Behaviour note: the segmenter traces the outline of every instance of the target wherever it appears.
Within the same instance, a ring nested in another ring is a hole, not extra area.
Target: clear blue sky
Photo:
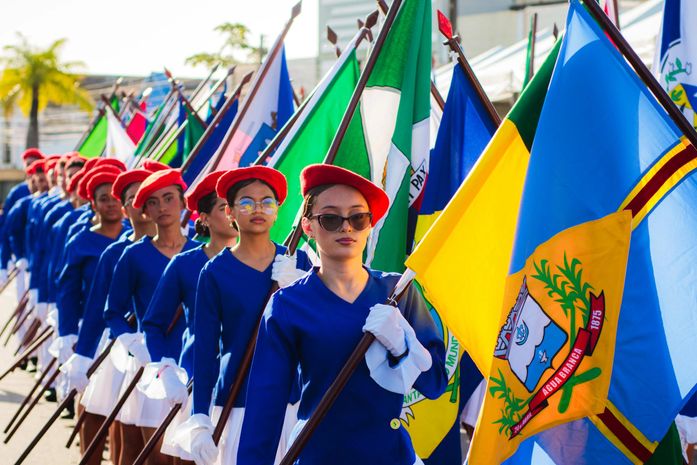
[[[288,19],[292,7],[298,0],[205,0],[183,1],[145,0],[33,0],[4,2],[0,19],[0,47],[16,42],[15,32],[20,32],[28,37],[32,43],[43,46],[58,38],[69,38],[62,57],[67,60],[80,60],[86,63],[86,72],[96,74],[144,75],[167,66],[176,76],[191,77],[206,75],[205,69],[189,67],[183,63],[186,57],[197,52],[216,51],[222,44],[222,37],[213,31],[215,26],[224,22],[241,22],[250,28],[256,43],[260,33],[265,35],[265,44],[269,46]],[[301,15],[296,19],[286,40],[286,53],[289,58],[314,56],[317,52],[317,0],[304,0]]]

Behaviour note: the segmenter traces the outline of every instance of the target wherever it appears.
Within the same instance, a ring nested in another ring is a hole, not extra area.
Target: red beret
[[[36,160],[29,165],[26,170],[26,175],[31,175],[36,174],[38,170],[45,172],[46,170],[45,164],[45,160],[46,159],[43,158]]]
[[[121,161],[115,158],[98,158],[97,161],[96,166],[113,166],[117,168],[121,171],[126,171],[127,169],[126,165]]]
[[[352,187],[359,191],[364,197],[372,214],[372,224],[373,226],[382,218],[389,208],[389,199],[384,190],[365,178],[357,174],[343,168],[337,166],[324,164],[312,164],[303,169],[300,176],[302,196],[305,196],[309,190],[321,185],[332,185],[336,184],[345,185]]]
[[[180,186],[185,191],[187,187],[183,180],[180,169],[168,169],[151,173],[143,182],[140,186],[136,194],[133,204],[134,208],[142,208],[149,197],[155,192],[166,187],[174,185]]]
[[[92,201],[94,200],[94,195],[97,187],[106,184],[113,184],[119,174],[109,166],[105,166],[94,169],[89,175],[89,179],[86,185],[87,194],[87,198]]]
[[[285,176],[280,172],[272,168],[264,166],[249,166],[251,167],[238,168],[227,171],[219,179],[216,185],[216,190],[219,197],[226,198],[227,192],[236,184],[251,179],[263,181],[271,186],[277,197],[279,204],[282,204],[287,195],[287,182]]]
[[[129,186],[135,183],[142,183],[151,173],[150,171],[143,169],[136,169],[124,172],[118,175],[112,186],[112,194],[115,198],[120,199]]]
[[[98,173],[105,171],[109,171],[115,173],[117,176],[121,172],[118,168],[109,165],[105,166],[100,166],[96,165],[91,169],[86,171],[82,178],[78,183],[77,188],[77,193],[79,197],[90,200],[88,192],[88,184],[93,176]]]
[[[159,171],[169,169],[171,168],[167,165],[161,162],[154,160],[147,159],[142,163],[142,168],[151,172]]]
[[[187,205],[188,209],[193,212],[198,210],[198,203],[200,199],[211,193],[216,193],[216,185],[219,179],[227,171],[217,171],[210,173],[204,177],[186,197]]]
[[[69,182],[67,186],[66,187],[68,193],[70,193],[74,192],[85,173],[86,172],[81,169],[80,169],[71,177]]]
[[[33,158],[44,159],[45,157],[44,155],[39,149],[35,148],[30,148],[26,150],[25,150],[22,155],[22,160],[25,161],[29,158]]]
[[[60,161],[61,157],[61,155],[51,155],[51,156],[45,159],[45,171],[49,171],[55,168],[56,164]]]

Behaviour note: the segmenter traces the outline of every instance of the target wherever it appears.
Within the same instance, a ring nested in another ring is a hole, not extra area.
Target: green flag
[[[363,93],[359,111],[362,133],[347,134],[342,143],[342,150],[349,149],[356,156],[365,156],[371,160],[371,180],[384,188],[390,199],[390,207],[387,214],[375,227],[368,242],[366,264],[376,269],[400,272],[404,270],[404,260],[411,246],[408,242],[409,234],[409,207],[420,197],[427,171],[429,148],[430,86],[431,52],[431,0],[404,0],[391,28]]]
[[[106,116],[102,113],[88,135],[77,150],[82,156],[89,158],[100,157],[105,149],[107,136],[107,123]],[[118,113],[119,111],[119,102],[117,96],[112,96],[111,101],[112,108]]]
[[[283,242],[293,228],[303,200],[300,190],[299,175],[303,168],[309,164],[322,163],[334,137],[359,78],[360,73],[355,49],[357,37],[352,40],[329,72],[313,91],[307,104],[291,130],[286,136],[267,164],[277,169],[286,176],[288,183],[288,197],[279,209],[277,221],[271,231],[272,241]],[[337,155],[335,164],[351,170],[365,177],[370,177],[370,165],[366,153],[351,153],[348,144]],[[361,131],[359,117],[354,117],[348,131],[352,139],[360,137]]]

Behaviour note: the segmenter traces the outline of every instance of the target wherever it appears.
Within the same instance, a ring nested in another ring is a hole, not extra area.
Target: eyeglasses
[[[370,226],[372,221],[372,213],[368,212],[356,213],[346,217],[334,214],[319,214],[310,216],[310,219],[317,219],[321,227],[327,231],[332,232],[336,232],[341,228],[345,221],[348,221],[349,225],[356,231],[360,231],[364,230]]]
[[[240,213],[247,215],[251,215],[259,207],[264,214],[271,215],[275,213],[278,208],[278,203],[276,199],[269,197],[264,198],[260,201],[255,201],[247,196],[234,203],[240,209]]]

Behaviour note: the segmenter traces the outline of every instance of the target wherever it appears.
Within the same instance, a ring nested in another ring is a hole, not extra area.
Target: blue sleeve
[[[127,320],[126,316],[132,308],[132,303],[133,289],[135,289],[136,278],[135,274],[131,268],[131,262],[130,255],[127,248],[116,265],[109,289],[106,306],[104,310],[104,319],[112,334],[115,338],[125,333],[134,332]]]
[[[78,340],[75,348],[75,352],[80,355],[92,358],[95,354],[101,337],[106,325],[104,318],[104,310],[111,279],[111,272],[113,269],[113,262],[108,259],[108,254],[103,253],[99,260],[88,296],[85,304],[85,308],[83,316],[83,321],[78,334]]]
[[[69,214],[68,212],[62,219],[58,221],[52,229],[52,233],[50,255],[49,262],[47,268],[47,276],[48,298],[49,302],[56,302],[57,286],[56,282],[57,278],[57,274],[60,270],[60,262],[64,248],[57,245],[64,243],[64,230],[67,228],[66,223],[66,218]]]
[[[258,333],[255,352],[251,368],[245,408],[245,414],[239,444],[237,465],[273,465],[283,425],[285,414],[293,383],[296,383],[298,360],[292,335],[279,309],[279,300],[275,294],[266,310]]]
[[[11,261],[12,252],[10,243],[9,232],[9,225],[12,221],[12,217],[11,213],[7,213],[7,217],[4,222],[2,233],[0,236],[0,268],[7,269],[10,259]]]
[[[307,254],[302,250],[296,250],[296,265],[297,269],[302,269],[300,270],[308,271],[312,269],[312,264]]]
[[[26,220],[26,211],[24,203],[20,203],[11,209],[11,218],[8,225],[9,240],[11,253],[15,255],[16,259],[20,259],[25,257],[24,231]]]
[[[423,299],[415,287],[411,286],[407,294],[399,304],[405,318],[413,328],[419,341],[429,352],[432,358],[432,364],[430,369],[419,376],[414,384],[414,388],[429,399],[436,399],[444,392],[448,382],[448,378],[445,363],[445,347],[430,313]]]
[[[182,287],[175,258],[168,264],[156,288],[142,322],[143,329],[148,350],[152,361],[159,362],[162,357],[169,357],[178,360],[179,354],[168,353],[167,331],[177,311],[183,300]]]
[[[219,292],[208,267],[204,267],[200,274],[197,290],[195,318],[195,332],[196,336],[194,342],[194,376],[196,380],[193,390],[193,413],[208,414],[211,403],[212,393],[220,371],[219,355],[220,351],[221,319],[220,312],[222,308]]]
[[[78,333],[79,322],[83,312],[83,294],[82,290],[83,262],[76,249],[81,245],[75,241],[70,241],[66,248],[66,262],[65,266],[61,272],[58,283],[59,289],[57,296],[56,303],[58,310],[58,328],[59,336],[64,336]]]

